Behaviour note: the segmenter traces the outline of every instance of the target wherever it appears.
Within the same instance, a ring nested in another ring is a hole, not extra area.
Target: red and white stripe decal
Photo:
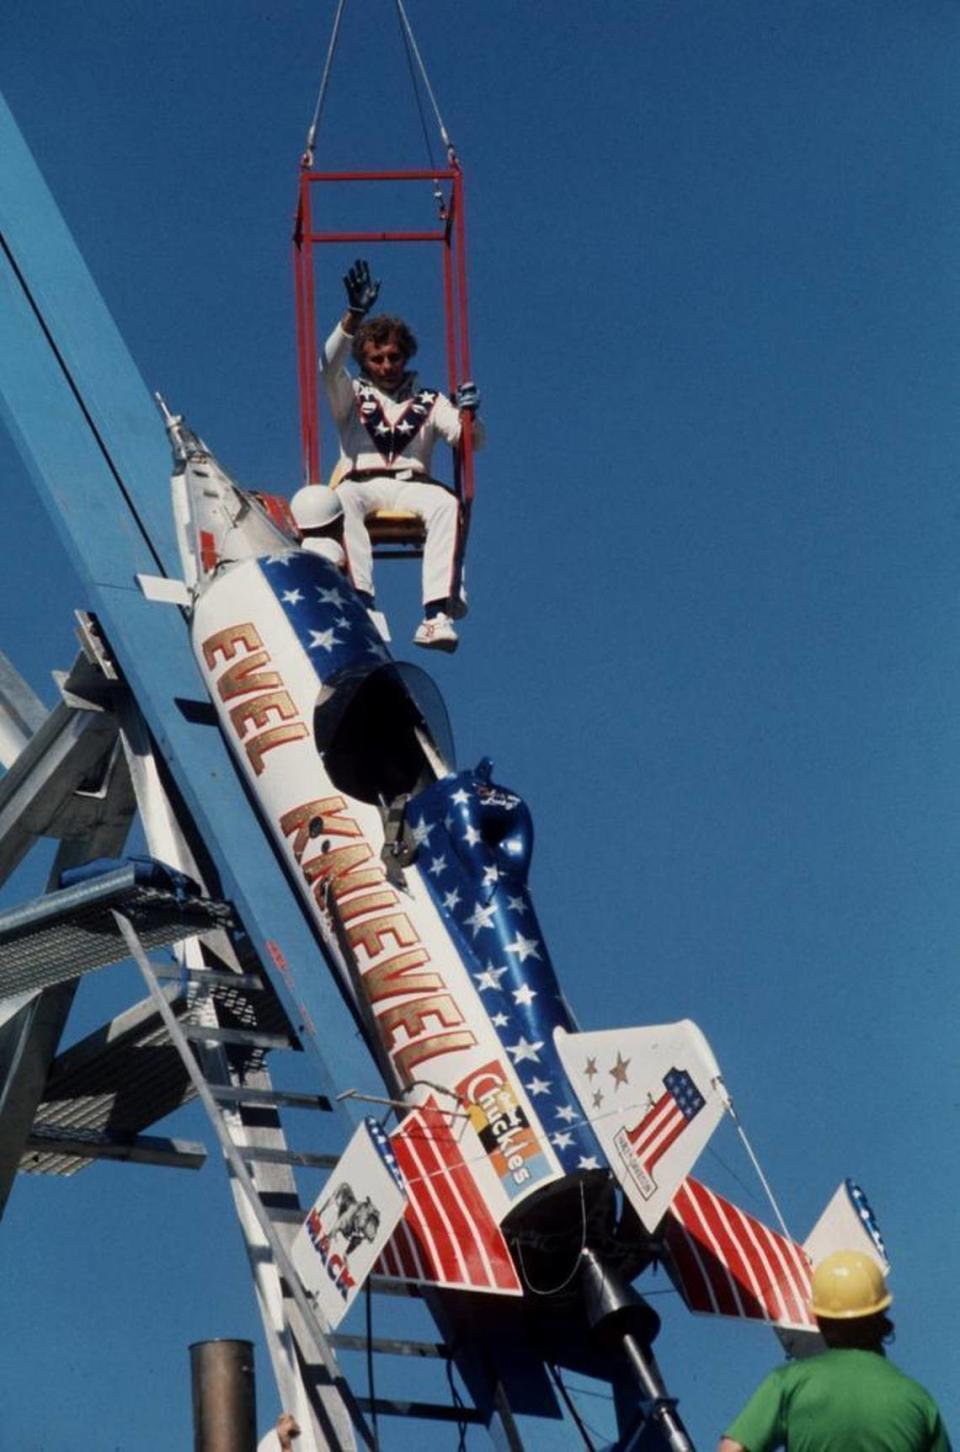
[[[687,1121],[672,1094],[668,1092],[659,1099],[651,1112],[634,1131],[628,1133],[628,1137],[641,1163],[650,1171],[685,1129]]]
[[[671,1273],[686,1303],[694,1311],[767,1321],[784,1327],[811,1328],[815,1323],[809,1310],[810,1268],[801,1247],[690,1177],[684,1182],[673,1201],[665,1225],[665,1238],[672,1262]]]
[[[409,1114],[390,1139],[407,1186],[409,1201],[404,1217],[375,1266],[376,1273],[397,1279],[510,1294],[522,1294],[522,1288],[505,1240],[486,1205],[448,1123],[432,1097]]]

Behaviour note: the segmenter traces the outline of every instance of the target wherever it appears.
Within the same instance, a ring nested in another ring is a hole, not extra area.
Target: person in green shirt
[[[791,1452],[950,1452],[950,1443],[938,1410],[929,1392],[886,1360],[883,1345],[894,1327],[886,1312],[893,1300],[879,1266],[865,1253],[839,1250],[820,1263],[813,1272],[811,1308],[828,1349],[822,1354],[780,1366],[767,1377],[721,1439],[718,1452],[768,1452],[785,1447]]]

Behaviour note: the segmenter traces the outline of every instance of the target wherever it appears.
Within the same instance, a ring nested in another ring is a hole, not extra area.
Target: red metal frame
[[[463,186],[461,169],[456,164],[439,171],[322,172],[305,169],[301,172],[298,205],[293,241],[303,470],[305,483],[321,482],[318,398],[318,361],[313,246],[331,243],[430,242],[441,245],[448,391],[454,397],[458,384],[470,378]],[[409,182],[448,183],[440,210],[441,228],[421,231],[314,231],[312,196],[314,187],[344,183]],[[455,487],[463,510],[463,534],[465,538],[474,491],[472,418],[466,413],[461,443],[455,458]]]

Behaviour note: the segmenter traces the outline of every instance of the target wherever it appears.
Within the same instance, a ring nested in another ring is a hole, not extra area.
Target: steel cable
[[[341,21],[347,0],[338,0],[330,39],[316,104],[311,123],[308,130],[303,159],[303,164],[308,167],[312,166],[317,131],[322,112],[333,61],[337,46]]]

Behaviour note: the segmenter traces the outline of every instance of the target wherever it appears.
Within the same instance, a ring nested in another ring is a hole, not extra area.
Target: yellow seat
[[[398,544],[414,546],[422,548],[425,537],[423,521],[419,515],[411,511],[381,509],[370,512],[364,519],[373,545],[384,544]]]
[[[408,552],[422,553],[425,537],[425,530],[421,517],[413,511],[381,509],[372,511],[365,516],[365,522],[373,545],[391,545],[406,546]],[[348,462],[340,458],[332,471],[328,486],[332,491],[337,488],[348,471]]]

